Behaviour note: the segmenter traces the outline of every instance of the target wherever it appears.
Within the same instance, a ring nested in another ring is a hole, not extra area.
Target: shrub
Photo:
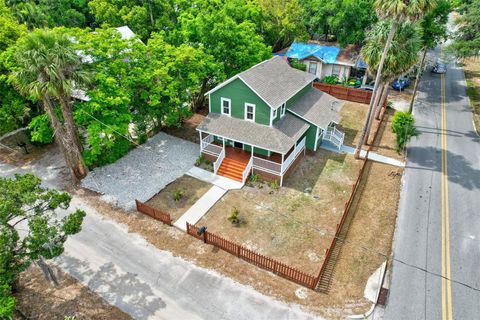
[[[239,216],[239,210],[235,207],[234,207],[231,212],[228,218],[227,219],[233,224],[238,224],[239,222],[238,214]]]
[[[258,182],[259,178],[258,174],[252,174],[250,177],[250,181],[255,184],[256,183]]]
[[[172,197],[175,202],[177,202],[181,200],[184,196],[184,190],[183,190],[179,188],[179,189],[174,190],[172,194]]]
[[[201,155],[196,159],[195,164],[196,166],[200,166],[205,160],[203,156],[204,155]]]
[[[332,76],[328,76],[324,77],[322,81],[325,83],[330,84],[337,84],[339,81],[338,77],[334,75],[330,75]]]
[[[53,142],[54,132],[52,128],[47,114],[44,114],[34,117],[28,125],[30,131],[31,141],[36,142],[43,144],[48,144]]]
[[[412,114],[406,112],[396,111],[392,119],[392,126],[391,124],[392,131],[396,136],[396,144],[397,152],[403,149],[411,138],[419,135],[419,133],[414,125],[415,121]]]
[[[298,59],[291,59],[290,62],[290,66],[294,68],[302,71],[306,71],[307,66],[303,63],[299,62]]]
[[[270,188],[276,190],[280,189],[279,188],[279,185],[277,180],[273,180],[275,181],[271,181],[269,184]]]

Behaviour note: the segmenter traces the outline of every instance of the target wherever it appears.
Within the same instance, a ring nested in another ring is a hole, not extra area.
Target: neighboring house
[[[334,127],[340,120],[339,112],[343,102],[313,87],[312,83],[317,77],[312,74],[292,68],[284,58],[276,56],[229,79],[205,94],[209,97],[209,113],[197,129],[200,133],[201,153],[205,158],[213,162],[215,173],[244,183],[252,171],[268,180],[277,180],[281,185],[285,176],[289,174],[294,165],[302,158],[306,150],[314,152],[325,139],[339,147],[343,144],[344,135]]]
[[[354,77],[363,77],[366,73],[366,64],[359,58],[359,46],[353,45],[348,45],[344,48],[341,48],[335,44],[329,43],[307,43],[295,42],[288,48],[286,48],[275,55],[285,56],[290,59],[296,59],[305,64],[308,72],[315,75],[321,80],[326,76],[336,76],[342,81]]]

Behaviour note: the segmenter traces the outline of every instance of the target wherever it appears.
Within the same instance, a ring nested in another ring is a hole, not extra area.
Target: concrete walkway
[[[374,152],[369,152],[369,159],[374,161],[391,165],[401,167],[405,167],[405,163],[401,161],[388,157],[380,155]],[[332,145],[327,142],[323,142],[320,147],[326,150],[338,153],[343,153],[354,154],[355,148],[348,146],[344,145],[339,149],[335,146]],[[360,156],[365,158],[366,152],[365,150],[361,150]]]
[[[244,185],[240,182],[238,182],[228,178],[216,175],[210,172],[195,166],[185,173],[188,175],[203,181],[210,183],[223,189],[228,190],[241,189]]]
[[[113,305],[117,306],[135,319],[149,320],[166,319],[192,320],[199,319],[240,320],[261,319],[309,319],[321,319],[304,311],[297,305],[287,304],[258,292],[249,286],[242,285],[216,272],[198,267],[194,264],[174,256],[170,252],[157,249],[140,236],[129,232],[125,226],[106,218],[84,203],[80,197],[73,196],[71,207],[85,210],[87,214],[80,233],[69,238],[66,243],[64,253],[55,260],[60,267]],[[16,173],[34,172],[43,178],[47,178],[45,185],[49,187],[62,185],[62,177],[58,175],[59,167],[64,168],[63,157],[56,157],[56,153],[51,153],[34,166],[19,168],[0,162],[0,176],[12,176]],[[52,155],[57,161],[52,163]],[[171,232],[180,232],[173,228]]]
[[[215,185],[210,189],[191,207],[175,222],[174,221],[174,226],[186,232],[186,222],[193,224],[199,221],[218,200],[220,200],[227,191]]]

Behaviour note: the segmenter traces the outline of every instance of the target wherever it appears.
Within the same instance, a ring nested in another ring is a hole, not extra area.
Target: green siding
[[[244,144],[243,149],[246,151],[250,152],[251,150],[251,146],[247,144]]]
[[[250,103],[255,105],[255,122],[264,125],[270,125],[270,112],[271,108],[238,78],[230,83],[210,94],[211,113],[221,113],[221,97],[231,99],[231,116],[240,119],[244,119],[245,103]]]
[[[268,156],[268,150],[263,149],[255,147],[254,148],[254,153],[260,154],[266,156]]]
[[[316,132],[317,128],[315,125],[311,124],[310,125],[310,126],[306,133],[303,135],[306,136],[306,148],[309,150],[314,150],[315,146]]]

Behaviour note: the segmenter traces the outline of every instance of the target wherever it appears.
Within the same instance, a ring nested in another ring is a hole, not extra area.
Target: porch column
[[[203,132],[199,131],[200,145],[200,151],[202,152],[203,151],[202,138],[202,133]]]
[[[253,152],[254,154],[253,150],[254,148],[251,144],[251,157],[253,158]],[[254,173],[253,166],[252,164],[251,172],[252,176]],[[253,159],[251,160],[253,161]]]
[[[283,184],[283,167],[284,159],[284,155],[282,152],[281,163],[282,163],[281,168],[282,172],[281,173],[280,182],[280,186],[284,185]]]

